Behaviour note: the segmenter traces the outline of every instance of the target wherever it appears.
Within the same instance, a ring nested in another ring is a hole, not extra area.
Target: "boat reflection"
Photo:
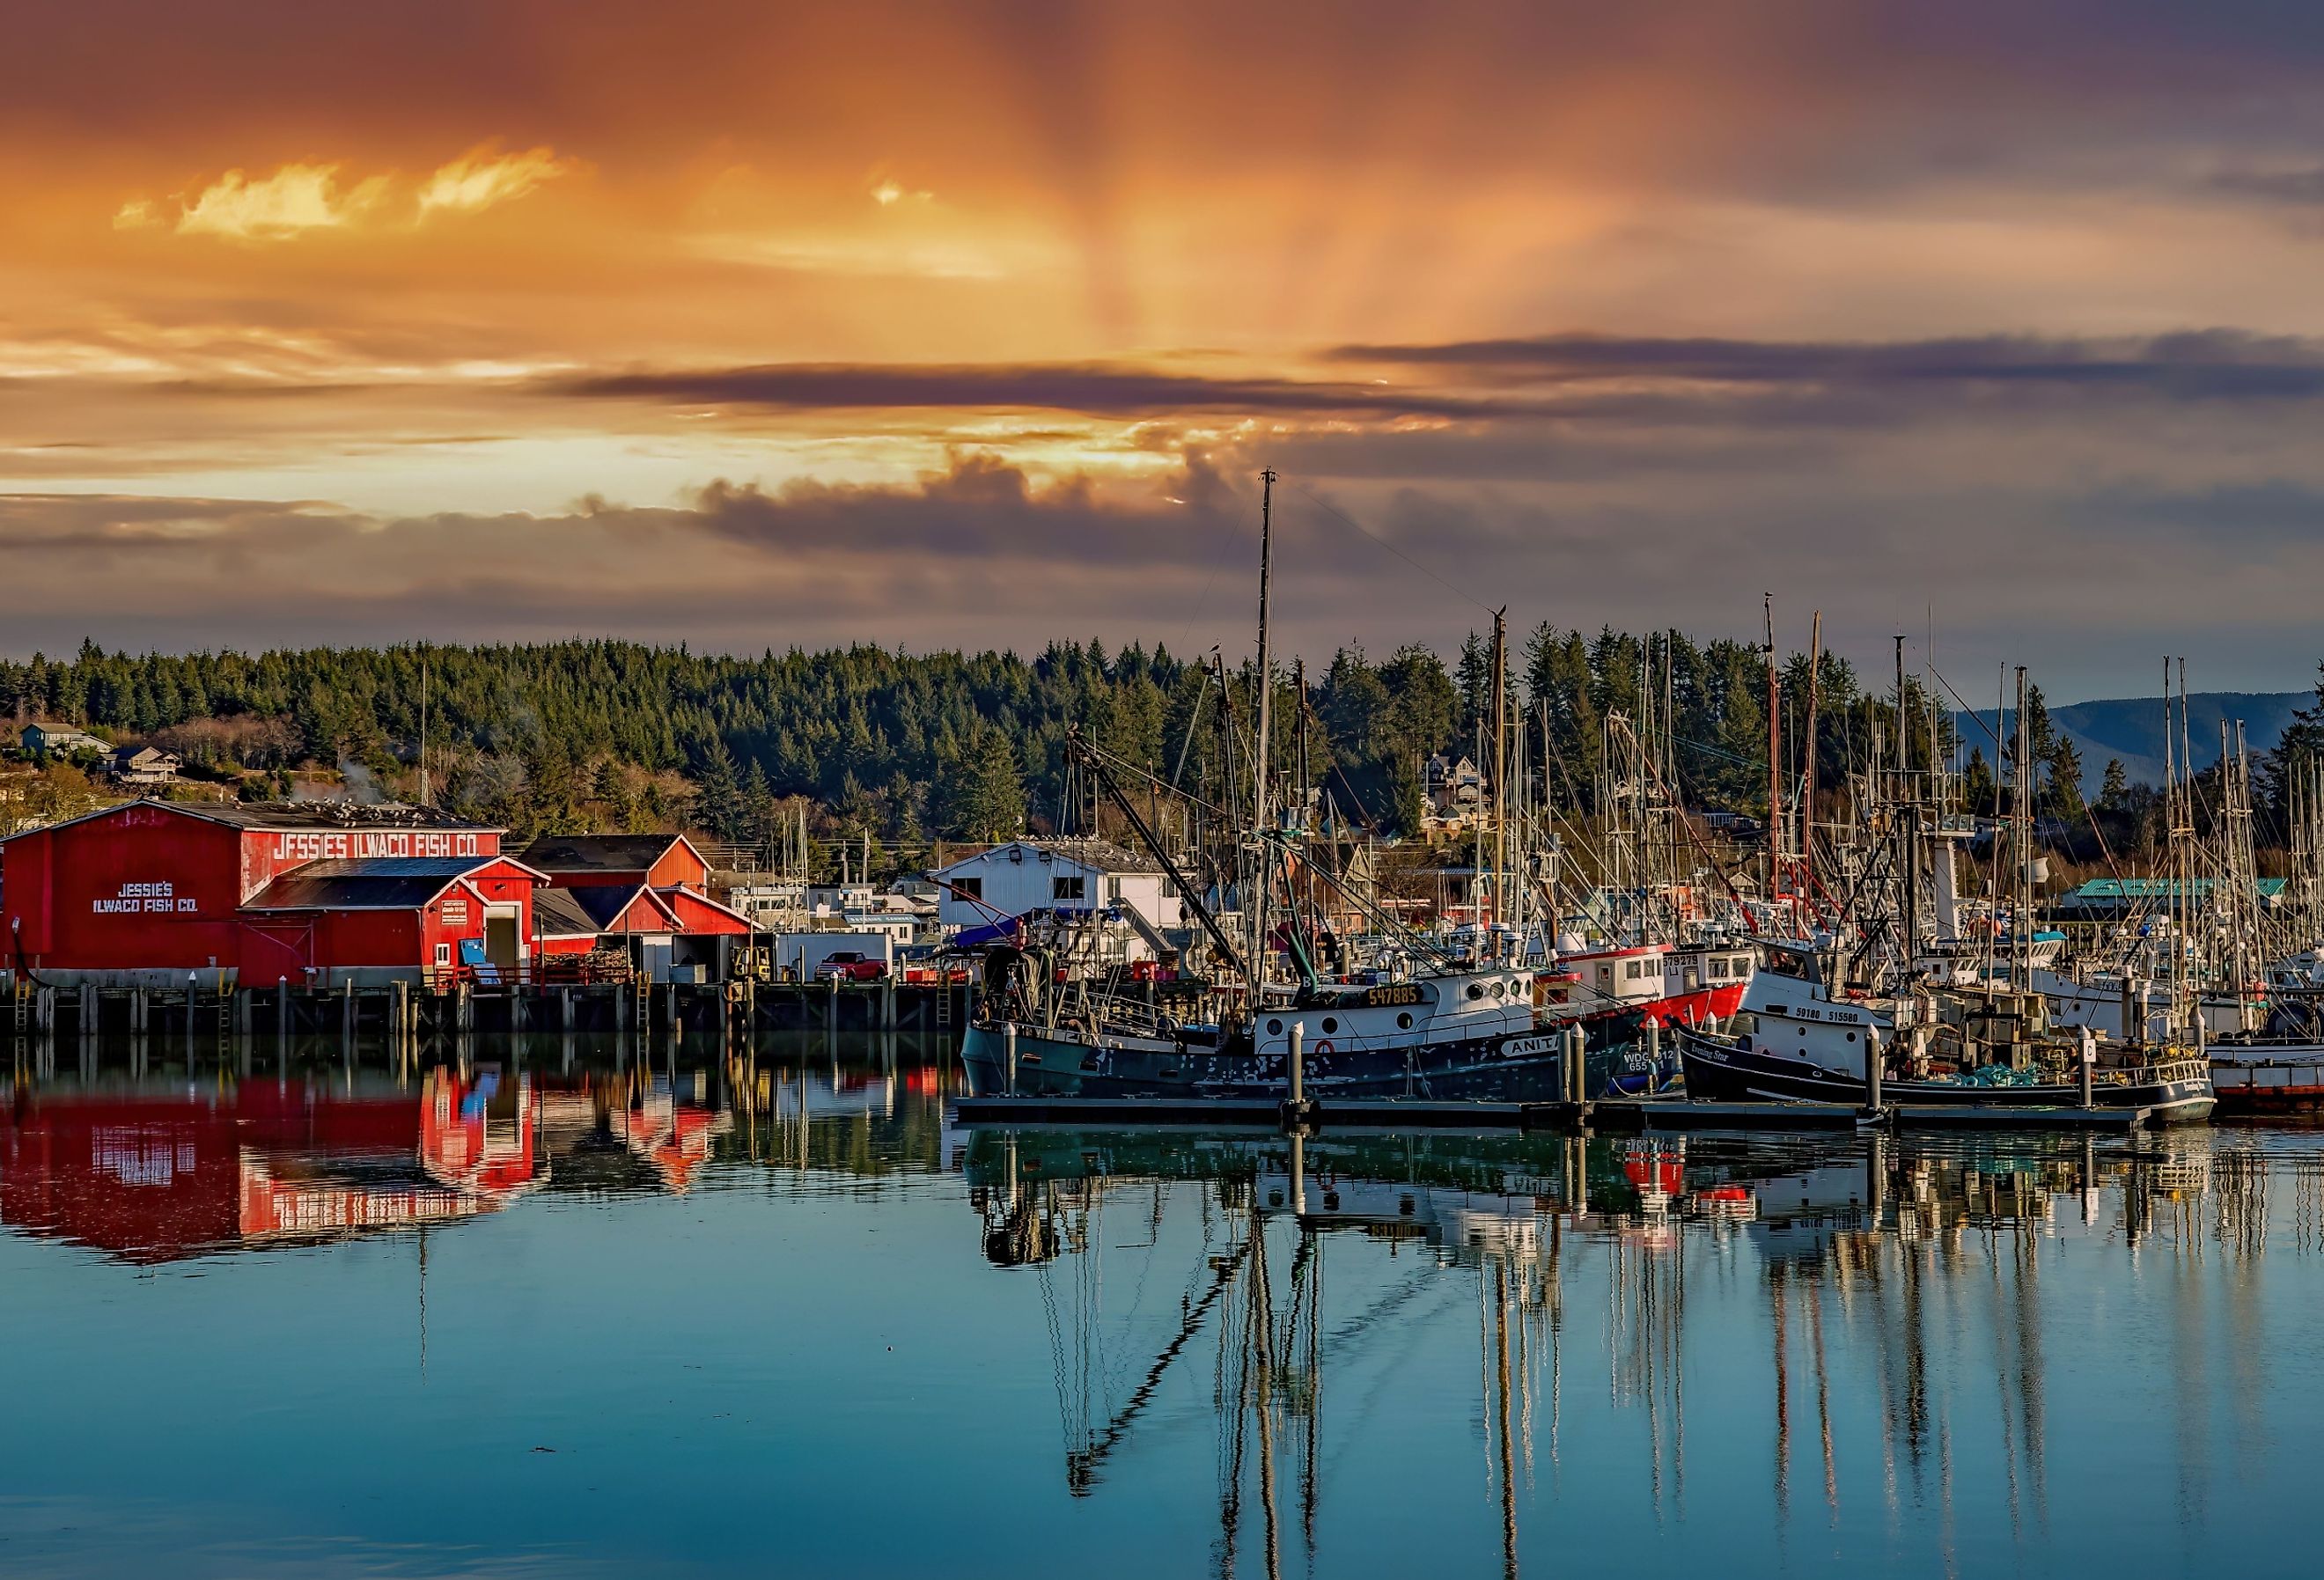
[[[1960,1141],[1704,1135],[1609,1139],[1508,1134],[1084,1132],[1028,1128],[973,1131],[961,1156],[988,1261],[1044,1279],[1070,1492],[1091,1497],[1168,1374],[1206,1351],[1220,1444],[1217,1574],[1253,1558],[1273,1577],[1294,1544],[1314,1563],[1317,1457],[1333,1453],[1325,1427],[1336,1374],[1370,1372],[1380,1335],[1455,1287],[1475,1301],[1477,1421],[1508,1575],[1518,1572],[1519,1525],[1543,1458],[1554,1476],[1572,1367],[1597,1372],[1608,1408],[1643,1418],[1647,1496],[1657,1520],[1685,1515],[1689,1367],[1709,1364],[1730,1391],[1738,1371],[1760,1371],[1769,1399],[1766,1470],[1780,1520],[1803,1499],[1837,1529],[1851,1452],[1877,1444],[1871,1480],[1892,1515],[1903,1501],[1938,1508],[1948,1544],[1963,1469],[1958,1435],[1964,1414],[2000,1429],[1979,1444],[2013,1529],[2044,1531],[2048,1519],[2045,1266],[2063,1227],[2138,1257],[2158,1242],[2200,1253],[2206,1233],[2246,1258],[2266,1248],[2266,1168],[2197,1132],[2113,1145],[2021,1133]],[[1714,1317],[1716,1354],[1690,1356],[1689,1285],[1749,1269],[1758,1291],[1762,1350],[1738,1346],[1731,1309]],[[1153,1280],[1182,1290],[1168,1329],[1105,1308],[1104,1292]],[[1140,1331],[1161,1340],[1131,1391],[1104,1409],[1104,1363]],[[1333,1261],[1364,1298],[1354,1309],[1325,1308],[1326,1252],[1345,1240],[1357,1262]],[[1108,1260],[1175,1245],[1193,1253],[1187,1269],[1111,1271]],[[2313,1250],[2319,1187],[2305,1174],[2292,1219]],[[1877,1395],[1877,1433],[1842,1432],[1839,1418]],[[1583,1349],[1574,1350],[1575,1298],[1590,1301]],[[1406,1276],[1388,1279],[1380,1260],[1408,1264]]]

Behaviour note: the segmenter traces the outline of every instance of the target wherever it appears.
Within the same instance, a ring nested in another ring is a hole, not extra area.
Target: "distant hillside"
[[[2130,781],[2160,784],[2163,771],[2163,701],[2157,698],[2095,700],[2051,708],[2054,726],[2075,741],[2083,761],[2085,794],[2096,794],[2108,759],[2120,758]],[[2220,721],[2243,721],[2247,746],[2255,758],[2275,745],[2295,710],[2313,701],[2313,692],[2276,693],[2190,693],[2189,727],[2194,766],[2199,772],[2218,760]],[[1965,746],[1982,746],[1989,762],[1995,758],[1993,731],[2014,729],[2015,709],[1956,715],[1956,722]]]

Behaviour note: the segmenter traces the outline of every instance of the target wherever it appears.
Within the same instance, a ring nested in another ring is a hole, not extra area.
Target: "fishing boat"
[[[1280,1098],[1287,1090],[1296,1040],[1305,1089],[1319,1097],[1551,1100],[1558,1095],[1562,1039],[1537,1027],[1528,975],[1510,968],[1436,974],[1374,984],[1317,984],[1235,1024],[1181,1022],[1134,1002],[1041,993],[1037,963],[995,952],[979,1017],[964,1033],[963,1054],[972,1095],[1143,1097]]]
[[[2089,1106],[2140,1110],[2157,1123],[2206,1119],[2216,1103],[2200,1030],[2187,1025],[2185,983],[2174,981],[2160,1035],[2143,1020],[2130,1036],[2104,1037],[2087,1025],[2058,1026],[2037,978],[2033,891],[2040,872],[2033,832],[2031,772],[2014,773],[2008,855],[2015,886],[1998,949],[1967,980],[1946,940],[1962,938],[1950,866],[1957,833],[1943,814],[1950,795],[1937,781],[1933,737],[1924,765],[1897,739],[1893,755],[1862,778],[1857,798],[1866,837],[1852,853],[1853,896],[1813,938],[1767,940],[1738,1014],[1726,1025],[1679,1026],[1674,1032],[1690,1098],[1710,1101],[1868,1103],[1877,1078],[1881,1102],[1904,1107],[2035,1109]],[[1815,882],[1796,882],[1771,838],[1769,892],[1814,891]],[[2032,761],[2024,722],[2025,672],[2021,668],[2015,764]],[[1909,716],[1901,638],[1897,655],[1896,717]],[[1771,781],[1772,827],[1785,827],[1786,811],[1779,781]],[[1923,905],[1935,901],[1938,949],[1930,948]],[[1811,850],[1803,816],[1794,850]],[[1777,693],[1770,659],[1771,711]]]
[[[1167,876],[1204,938],[1222,980],[1163,1002],[1059,972],[1046,952],[998,947],[985,956],[984,989],[962,1045],[970,1094],[1195,1099],[1286,1097],[1298,1083],[1318,1097],[1550,1100],[1561,1092],[1563,1037],[1541,1027],[1531,974],[1509,954],[1508,920],[1521,905],[1506,847],[1507,643],[1505,624],[1495,618],[1494,690],[1500,719],[1492,785],[1500,843],[1483,897],[1493,923],[1485,948],[1465,960],[1410,929],[1306,858],[1304,793],[1276,799],[1269,772],[1271,685],[1255,686],[1249,820],[1237,842],[1244,925],[1231,930],[1204,897],[1225,887],[1195,882],[1124,787],[1143,772],[1074,731],[1068,754]],[[1302,900],[1315,882],[1333,884],[1396,940],[1378,966],[1326,975],[1314,907]],[[1262,473],[1258,677],[1273,674],[1269,644],[1272,472]],[[1273,964],[1278,952],[1289,956],[1290,981]]]
[[[1908,1107],[2073,1108],[2083,1104],[2080,1060],[2090,1063],[2089,1104],[2095,1107],[2143,1110],[2153,1123],[2192,1123],[2209,1117],[2215,1104],[2211,1067],[2202,1058],[2176,1049],[2100,1039],[2085,1027],[2053,1032],[2042,995],[1999,988],[1933,992],[1895,1002],[1835,997],[1817,974],[1785,975],[1771,966],[1755,975],[1738,1016],[1720,1030],[1680,1026],[1674,1031],[1689,1096],[1708,1101],[1864,1103],[1874,1060],[1879,1061],[1882,1101]]]
[[[1538,975],[1536,992],[1546,1026],[1580,1028],[1584,1035],[1584,1093],[1591,1098],[1644,1095],[1676,1086],[1681,1076],[1675,1045],[1660,1035],[1665,1027],[1710,1025],[1729,1019],[1740,1009],[1756,958],[1748,946],[1707,943],[1685,946],[1646,944],[1561,953],[1557,970]]]

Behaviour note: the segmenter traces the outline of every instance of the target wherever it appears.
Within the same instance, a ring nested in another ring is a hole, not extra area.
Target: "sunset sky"
[[[2288,4],[111,4],[20,7],[0,55],[0,649],[618,634],[735,649],[841,643],[1037,647],[1053,636],[1240,650],[1251,618],[1259,467],[1279,471],[1280,614],[1296,650],[1452,642],[1506,604],[1513,622],[1752,633],[1766,589],[1794,646],[1819,606],[1835,646],[1873,664],[1902,629],[1962,684],[2022,661],[2060,698],[2152,692],[2161,653],[2186,652],[2198,688],[2299,688],[2324,654],[2324,8]]]

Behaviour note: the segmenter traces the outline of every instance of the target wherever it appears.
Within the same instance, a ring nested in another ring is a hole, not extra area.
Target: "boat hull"
[[[1674,1029],[1721,1021],[1734,1015],[1741,1005],[1745,984],[1739,983],[1584,1013],[1576,1019],[1585,1033],[1584,1092],[1590,1099],[1648,1096],[1665,1092],[1678,1085],[1682,1071]],[[1660,1031],[1658,1036],[1648,1035],[1650,1024]]]
[[[2324,1047],[2301,1046],[2265,1050],[2251,1049],[2211,1059],[2211,1073],[2218,1103],[2216,1113],[2221,1118],[2324,1115]]]
[[[1009,1039],[1000,1026],[976,1025],[964,1035],[963,1057],[970,1095],[1280,1099],[1288,1094],[1288,1073],[1282,1056],[1130,1039],[1093,1044],[1019,1026],[1015,1031],[1013,1069]],[[1384,1049],[1344,1049],[1306,1056],[1302,1081],[1308,1096],[1329,1100],[1404,1098],[1553,1103],[1562,1096],[1560,1039],[1554,1031],[1493,1035]]]
[[[1681,1029],[1677,1033],[1688,1095],[1698,1100],[1747,1102],[1789,1101],[1861,1104],[1866,1095],[1863,1081],[1788,1058],[1761,1053]],[[1904,1106],[2042,1109],[2080,1106],[2080,1089],[2072,1086],[1988,1086],[1957,1083],[1897,1080],[1883,1082],[1883,1101]],[[2093,1089],[2093,1104],[2102,1108],[2146,1110],[2157,1123],[2198,1123],[2210,1116],[2217,1101],[2209,1076],[2126,1084],[2099,1083]]]

